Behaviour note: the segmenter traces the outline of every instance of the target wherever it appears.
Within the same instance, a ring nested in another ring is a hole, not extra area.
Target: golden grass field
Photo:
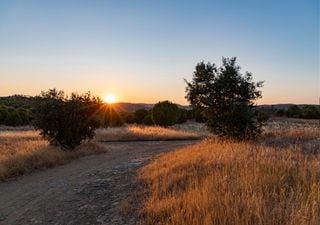
[[[33,171],[38,169],[51,167],[62,164],[79,157],[95,153],[99,153],[107,151],[102,145],[95,142],[87,142],[82,144],[77,150],[72,152],[64,151],[57,147],[50,146],[47,141],[42,138],[37,131],[30,130],[28,131],[0,131],[0,180],[2,180]]]
[[[208,139],[199,144],[162,155],[152,163],[146,166],[140,170],[139,179],[148,191],[141,207],[141,225],[228,225],[232,224],[243,225],[320,225],[320,130],[319,121],[276,120],[269,123],[265,130],[263,137],[255,142],[236,142],[215,138]]]
[[[198,139],[202,137],[198,133],[193,131],[186,125],[182,127],[171,129],[165,128],[158,126],[145,126],[131,125],[131,126],[111,128],[99,129],[96,132],[96,140],[101,141],[138,141],[161,140],[175,140],[194,139]]]
[[[0,180],[31,172],[38,169],[51,167],[62,164],[79,157],[92,154],[101,153],[108,151],[104,145],[99,143],[102,141],[117,141],[152,140],[161,140],[184,139],[194,139],[200,137],[195,133],[182,130],[177,130],[158,127],[145,127],[132,125],[132,126],[116,128],[100,129],[97,130],[95,139],[89,142],[85,142],[74,151],[64,151],[57,147],[51,146],[39,134],[39,132],[35,131],[30,127],[20,127],[14,129],[9,127],[2,127],[0,130]]]

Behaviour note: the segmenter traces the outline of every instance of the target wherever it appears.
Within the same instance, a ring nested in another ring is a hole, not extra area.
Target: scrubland
[[[73,151],[64,151],[58,147],[50,146],[48,142],[41,137],[38,132],[32,129],[32,127],[20,127],[16,128],[6,127],[1,127],[0,132],[0,180],[3,180],[12,177],[31,172],[38,169],[51,167],[63,164],[73,159],[83,156],[105,152],[109,151],[100,141],[127,141],[150,140],[169,140],[192,139],[196,139],[200,137],[194,132],[178,129],[156,127],[148,127],[132,125],[133,126],[115,128],[101,129],[97,129],[95,139],[89,142],[85,142]]]
[[[263,136],[258,140],[250,142],[237,142],[212,137],[199,144],[168,153],[161,156],[153,162],[140,170],[139,177],[146,193],[140,209],[141,224],[148,225],[166,224],[171,225],[225,225],[229,224],[248,225],[264,225],[268,224],[279,225],[301,225],[305,224],[316,225],[320,224],[320,132],[319,121],[287,120],[277,119],[270,122],[265,128]]]

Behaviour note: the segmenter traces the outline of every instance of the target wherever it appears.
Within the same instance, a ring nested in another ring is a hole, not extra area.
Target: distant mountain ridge
[[[14,95],[10,96],[0,97],[0,104],[13,105],[18,105],[22,106],[24,105],[31,106],[37,102],[36,98],[32,96],[18,95]],[[119,102],[114,104],[114,106],[117,110],[122,111],[126,111],[131,112],[135,111],[139,109],[147,109],[147,110],[151,109],[154,105],[155,104],[145,103],[137,103],[123,102]],[[297,104],[288,103],[284,104],[263,104],[258,106],[261,107],[265,109],[287,109],[291,106],[296,105],[300,107],[302,107],[308,105],[317,105],[315,104]],[[179,107],[185,109],[191,109],[191,106],[178,104]]]
[[[139,109],[143,109],[150,110],[156,104],[144,103],[135,103],[119,102],[120,103],[115,103],[115,107],[119,110],[131,112],[135,111]],[[191,109],[191,106],[185,105],[177,104],[179,108],[186,109],[188,110]]]
[[[267,104],[257,105],[260,107],[266,109],[283,109],[287,110],[290,107],[295,105],[301,107],[308,106],[306,105],[319,106],[316,104],[297,104],[287,103],[285,104]]]

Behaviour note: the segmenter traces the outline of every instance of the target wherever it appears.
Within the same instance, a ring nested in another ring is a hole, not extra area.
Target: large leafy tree
[[[201,111],[205,119],[208,126],[212,132],[220,136],[233,137],[239,139],[248,139],[256,136],[261,132],[261,128],[265,119],[255,105],[255,101],[261,97],[261,92],[257,89],[263,86],[263,82],[253,83],[252,74],[247,72],[243,75],[240,71],[240,67],[237,65],[235,56],[234,58],[222,58],[222,67],[218,68],[214,64],[201,62],[196,65],[195,71],[191,82],[186,81],[187,85],[186,92],[186,98],[195,109]]]

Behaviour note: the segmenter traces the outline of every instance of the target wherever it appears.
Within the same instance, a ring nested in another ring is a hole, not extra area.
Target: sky
[[[153,103],[163,100],[167,100],[186,105],[184,79],[191,80],[195,65],[201,61],[214,63],[219,66],[222,58],[236,56],[243,72],[252,72],[255,81],[265,80],[265,84],[262,90],[263,97],[258,104],[295,103],[318,104],[320,92],[319,0],[213,0],[209,1],[165,0],[158,1],[152,0],[145,1],[141,0],[76,0],[0,0],[0,97],[14,94],[37,95],[43,90],[55,87],[68,93],[73,92],[83,93],[89,91],[93,94],[102,97],[110,93],[114,94],[118,101]]]

